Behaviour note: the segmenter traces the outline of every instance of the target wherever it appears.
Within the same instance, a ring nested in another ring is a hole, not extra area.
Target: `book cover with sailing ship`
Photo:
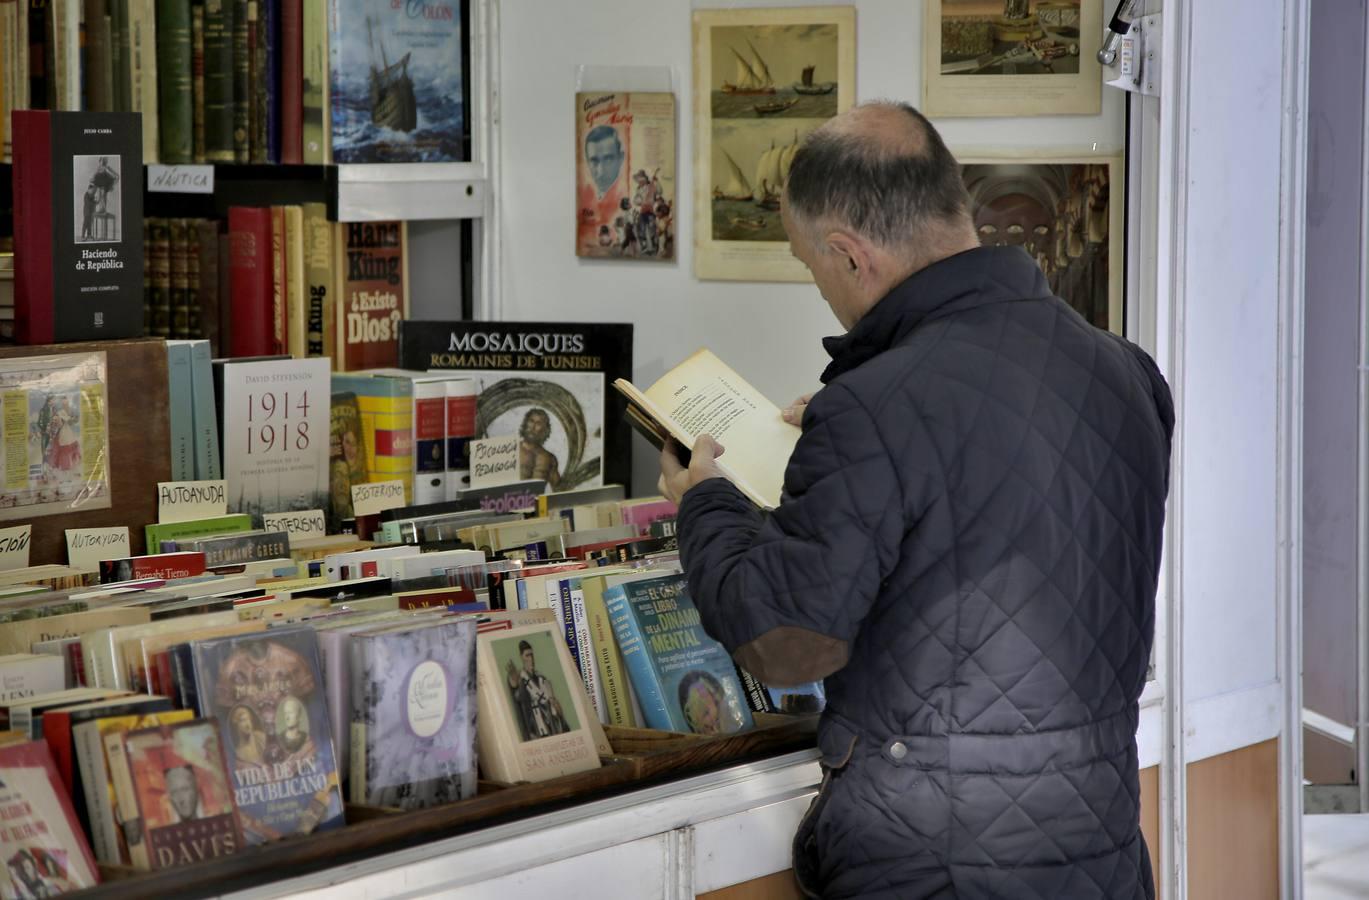
[[[576,251],[580,257],[661,260],[675,259],[675,210],[676,204],[675,151],[676,139],[674,94],[658,92],[609,93],[597,92],[576,94],[577,202],[577,228]]]
[[[342,163],[415,162],[459,161],[464,159],[463,50],[461,9],[456,0],[406,0],[402,3],[377,0],[329,0],[329,72],[333,162]]]
[[[807,7],[799,9],[712,10],[694,13],[694,83],[697,97],[695,131],[700,141],[696,154],[696,275],[702,278],[798,281],[809,279],[806,270],[791,257],[779,212],[780,200],[792,161],[806,136],[854,101],[854,9],[850,7]]]

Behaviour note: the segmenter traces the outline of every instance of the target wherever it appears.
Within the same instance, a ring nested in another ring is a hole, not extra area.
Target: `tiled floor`
[[[1369,814],[1341,814],[1337,815],[1309,815],[1304,817],[1304,896],[1309,900],[1362,900],[1369,897]]]

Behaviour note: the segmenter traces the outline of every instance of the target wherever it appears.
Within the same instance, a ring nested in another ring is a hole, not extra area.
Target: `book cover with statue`
[[[713,735],[749,730],[753,725],[750,707],[728,651],[705,633],[697,610],[688,595],[685,575],[677,574],[612,586],[603,595],[633,688],[639,700],[648,728]]]
[[[201,715],[218,719],[235,800],[248,844],[257,844],[343,825],[341,793],[319,655],[317,633],[302,627],[198,641],[194,645],[194,667]]]
[[[328,0],[329,94],[333,163],[442,162],[465,159],[462,10],[459,0]]]
[[[470,618],[398,629],[386,628],[352,635],[349,647],[352,682],[350,802],[372,806],[418,809],[449,803],[475,796],[477,781],[476,712],[476,622]]]

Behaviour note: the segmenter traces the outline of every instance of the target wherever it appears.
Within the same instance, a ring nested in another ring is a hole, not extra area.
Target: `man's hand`
[[[785,421],[793,425],[801,425],[801,421],[806,407],[812,399],[814,395],[812,392],[804,395],[797,399],[794,403],[782,410],[782,416]]]
[[[724,453],[724,448],[707,435],[701,435],[696,439],[689,468],[682,466],[676,453],[678,445],[672,440],[666,444],[661,456],[661,476],[657,487],[663,496],[678,506],[687,491],[705,480],[724,476],[715,460]]]

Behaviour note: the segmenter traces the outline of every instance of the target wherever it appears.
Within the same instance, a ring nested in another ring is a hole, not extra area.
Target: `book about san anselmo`
[[[703,348],[668,372],[644,392],[622,378],[613,384],[629,401],[628,419],[636,429],[659,448],[668,436],[691,452],[698,435],[709,434],[726,449],[717,461],[721,472],[745,495],[762,508],[774,508],[780,504],[784,470],[801,433],[799,428],[784,421],[780,409],[709,351]]]

